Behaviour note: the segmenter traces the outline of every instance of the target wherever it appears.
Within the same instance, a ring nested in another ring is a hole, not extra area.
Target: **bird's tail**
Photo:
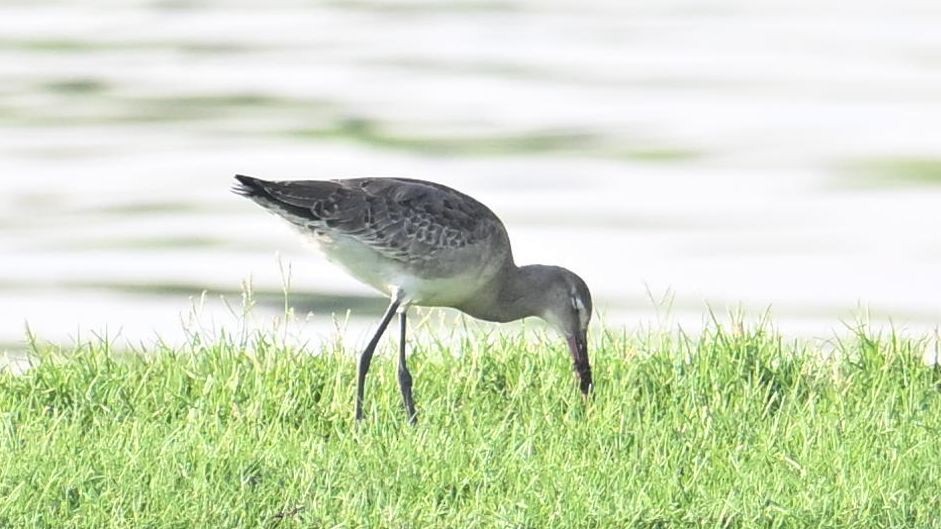
[[[260,196],[267,195],[267,193],[262,185],[264,181],[260,179],[244,175],[236,175],[235,179],[239,182],[232,186],[232,191],[238,195],[253,199]]]
[[[235,175],[237,182],[232,188],[232,192],[250,199],[267,210],[283,218],[295,226],[306,228],[323,220],[313,211],[314,199],[293,190],[299,184],[292,182],[274,182],[243,175]],[[317,184],[312,182],[308,185]]]

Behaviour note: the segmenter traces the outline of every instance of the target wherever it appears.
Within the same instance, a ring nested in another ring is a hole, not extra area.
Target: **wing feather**
[[[289,181],[271,182],[245,177],[238,177],[242,185],[237,191],[284,216],[291,222],[310,228],[352,237],[389,259],[412,263],[437,259],[444,252],[470,248],[496,237],[508,245],[505,229],[495,214],[480,202],[449,187],[425,181],[394,178],[364,178],[326,181]]]

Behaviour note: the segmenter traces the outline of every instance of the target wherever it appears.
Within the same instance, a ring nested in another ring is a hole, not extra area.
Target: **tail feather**
[[[254,198],[255,196],[267,194],[261,184],[262,184],[263,180],[248,176],[242,175],[235,175],[235,179],[239,182],[233,185],[232,191],[237,194],[249,198]]]
[[[237,182],[232,188],[232,192],[250,199],[266,209],[284,218],[293,224],[304,225],[320,219],[313,212],[311,208],[284,200],[277,191],[278,183],[264,180],[244,175],[235,175]]]

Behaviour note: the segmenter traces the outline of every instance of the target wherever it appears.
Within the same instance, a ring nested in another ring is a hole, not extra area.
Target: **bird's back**
[[[505,228],[497,216],[487,207],[471,197],[446,186],[426,181],[396,178],[363,178],[323,181],[291,181],[271,182],[238,175],[240,185],[235,190],[285,219],[305,234],[313,237],[331,260],[345,267],[357,278],[383,291],[392,286],[420,291],[450,289],[452,297],[461,295],[460,286],[479,287],[513,259]],[[457,301],[449,299],[430,299],[428,294],[416,293],[417,301],[426,304],[452,305]],[[389,285],[390,282],[410,283],[406,285]]]

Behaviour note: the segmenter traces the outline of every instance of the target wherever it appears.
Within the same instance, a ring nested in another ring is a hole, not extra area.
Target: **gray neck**
[[[540,316],[545,307],[545,298],[548,291],[550,275],[555,267],[540,265],[530,265],[521,267],[511,264],[501,273],[496,275],[492,283],[480,291],[476,297],[458,308],[476,318],[488,321],[504,323],[514,321],[533,316]]]

